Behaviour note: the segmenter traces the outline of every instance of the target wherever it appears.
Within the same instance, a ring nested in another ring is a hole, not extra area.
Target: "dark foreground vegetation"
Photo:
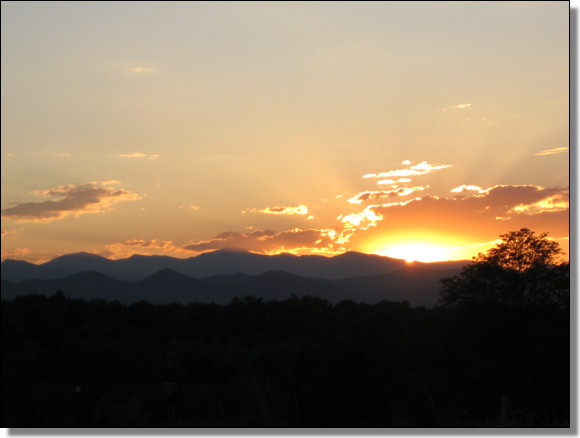
[[[319,298],[305,297],[272,302],[248,297],[223,305],[202,303],[154,305],[143,301],[129,305],[99,300],[68,299],[60,292],[51,297],[29,295],[2,302],[2,427],[415,427],[569,427],[570,385],[569,265],[537,264],[495,270],[488,257],[465,269],[462,274],[444,281],[440,305],[430,309],[386,301],[371,305],[345,301],[335,304]]]

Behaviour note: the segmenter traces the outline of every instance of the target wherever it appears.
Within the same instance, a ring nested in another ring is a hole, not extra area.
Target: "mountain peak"
[[[45,264],[52,264],[64,262],[77,262],[81,261],[85,262],[102,261],[108,261],[109,259],[93,253],[83,252],[79,252],[75,253],[67,254],[54,258]]]

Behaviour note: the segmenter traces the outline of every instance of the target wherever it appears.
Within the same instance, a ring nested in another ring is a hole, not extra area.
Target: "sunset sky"
[[[63,254],[84,251],[117,259],[136,254],[160,254],[184,258],[220,248],[238,248],[254,252],[333,255],[350,250],[425,261],[467,259],[491,248],[500,234],[526,227],[557,239],[567,254],[569,249],[569,2],[242,2],[1,2],[1,258],[42,262]]]

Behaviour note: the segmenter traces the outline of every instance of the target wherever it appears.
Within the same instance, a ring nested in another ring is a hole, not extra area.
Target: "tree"
[[[518,307],[541,304],[555,304],[561,307],[569,306],[569,263],[556,263],[558,256],[563,253],[558,243],[548,238],[546,232],[536,236],[534,232],[526,228],[500,235],[501,242],[484,254],[474,257],[474,263],[467,265],[459,275],[441,280],[440,304],[450,307],[480,306],[484,305]]]

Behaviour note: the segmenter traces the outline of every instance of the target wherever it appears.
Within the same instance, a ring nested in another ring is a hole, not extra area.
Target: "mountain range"
[[[347,299],[358,302],[375,303],[382,300],[407,301],[414,306],[433,306],[438,298],[439,279],[457,274],[467,261],[410,264],[402,260],[381,256],[350,252],[332,257],[282,255],[268,256],[246,252],[221,250],[186,259],[180,259],[163,256],[133,256],[126,259],[112,260],[89,253],[69,254],[40,265],[16,260],[5,260],[1,265],[2,299],[11,299],[18,295],[32,294],[52,295],[60,289],[69,297],[89,299],[99,298],[129,303],[144,300],[159,304],[166,303],[214,302],[227,305],[233,298],[251,295],[269,300],[307,295],[320,297],[334,303]]]
[[[238,272],[249,275],[258,275],[271,271],[285,271],[295,275],[328,279],[336,279],[383,274],[409,265],[405,260],[355,252],[348,252],[332,257],[312,255],[297,256],[285,253],[271,256],[232,250],[217,250],[186,259],[182,259],[165,256],[152,256],[134,255],[126,259],[112,260],[93,254],[83,252],[64,255],[39,265],[20,260],[6,260],[1,263],[1,278],[14,283],[30,279],[56,279],[88,271],[96,271],[118,280],[131,281],[140,281],[163,269],[171,269],[184,275],[195,278],[203,278],[218,274],[232,275]],[[468,261],[450,261],[446,262],[424,263],[414,262],[413,265],[427,267],[434,270],[455,268],[464,266]]]

